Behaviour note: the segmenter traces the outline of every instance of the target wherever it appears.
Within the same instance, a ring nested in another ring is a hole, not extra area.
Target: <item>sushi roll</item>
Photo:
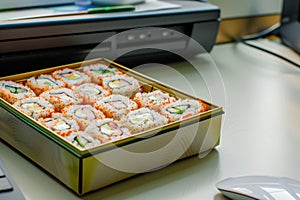
[[[95,121],[90,124],[85,130],[86,133],[93,135],[93,137],[98,139],[101,143],[105,143],[113,141],[127,137],[131,135],[127,128],[124,128],[120,126],[119,122],[114,120],[110,118],[105,118],[107,119],[97,120]]]
[[[25,98],[32,97],[36,96],[36,95],[30,88],[19,83],[18,83],[11,81],[1,81],[0,84],[0,97],[12,104],[13,104],[17,101]]]
[[[74,87],[72,88],[74,92],[74,93],[77,97],[82,98],[84,104],[93,104],[98,100],[102,99],[102,98],[107,96],[110,95],[110,91],[107,90],[103,88],[103,87],[93,83],[85,83],[81,85],[76,87]]]
[[[75,104],[79,104],[83,101],[80,98],[76,97],[71,89],[65,88],[60,88],[58,89],[54,89],[46,91],[40,94],[40,97],[42,97],[49,101],[50,103],[54,105],[55,109],[55,111],[59,111],[65,107],[71,105]]]
[[[31,88],[35,93],[37,95],[41,94],[41,93],[51,89],[60,88],[58,87],[63,87],[65,86],[64,82],[63,82],[59,80],[55,80],[52,76],[48,75],[41,75],[36,77],[32,77],[28,79],[27,80],[27,86]]]
[[[76,120],[79,125],[81,130],[84,130],[87,126],[90,123],[94,120],[98,119],[102,119],[105,118],[105,115],[100,111],[90,105],[70,105],[72,106],[68,106],[63,109],[62,109],[61,113],[71,117]]]
[[[111,77],[117,75],[121,75],[124,73],[119,70],[115,68],[112,68],[107,65],[103,63],[95,63],[97,64],[93,64],[86,66],[83,67],[79,70],[81,71],[88,75],[94,83],[99,84],[101,85],[104,77]]]
[[[162,126],[168,123],[168,119],[157,112],[153,110],[146,108],[142,108],[135,110],[131,111],[125,116],[120,120],[132,133],[137,133],[143,131],[161,126]]]
[[[139,83],[138,82],[135,78],[127,76],[115,76],[111,77],[105,77],[103,80],[103,87],[110,90],[113,94],[118,94],[129,97],[129,98],[133,96],[139,91],[140,87]]]
[[[136,103],[132,100],[127,97],[120,95],[111,95],[107,97],[106,97],[99,101],[95,104],[95,107],[100,110],[109,118],[113,118],[117,120],[118,120],[132,110],[137,109],[138,107]]]
[[[41,117],[47,117],[51,115],[54,111],[54,106],[42,97],[30,97],[18,101],[13,104],[14,106],[18,108],[23,112],[31,117],[35,119],[37,119]]]
[[[85,149],[91,148],[97,146],[101,144],[99,140],[94,138],[93,137],[93,136],[84,132],[80,131],[76,132],[74,132],[70,134],[71,135],[64,137],[73,144],[80,149],[84,150]]]
[[[54,71],[52,74],[54,78],[60,80],[64,82],[67,87],[71,88],[72,86],[76,86],[80,85],[84,83],[90,82],[92,80],[87,75],[81,72],[72,69],[66,68],[65,69],[59,70]]]
[[[186,99],[182,99],[184,100],[179,100],[175,102],[173,102],[169,104],[164,106],[161,110],[161,114],[162,114],[168,118],[171,122],[189,117],[200,113],[206,110],[206,106],[202,101],[196,100]]]
[[[161,107],[162,107],[165,105],[176,101],[176,98],[169,95],[171,94],[167,93],[166,93],[159,90],[155,90],[155,91],[147,93],[148,92],[138,93],[136,94],[133,99],[135,101],[138,103],[139,107],[147,107],[156,111],[159,111]]]
[[[57,134],[63,136],[63,137],[68,136],[72,133],[79,131],[79,126],[75,120],[69,117],[66,117],[64,116],[60,113],[54,113],[50,116],[52,117],[43,118],[39,118],[39,120],[38,120],[41,124],[45,126]]]

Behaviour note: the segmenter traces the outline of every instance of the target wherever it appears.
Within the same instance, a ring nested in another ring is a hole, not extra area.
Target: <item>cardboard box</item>
[[[95,190],[140,173],[152,171],[168,165],[177,160],[198,154],[204,153],[209,151],[219,144],[220,130],[223,111],[221,107],[209,103],[202,100],[207,106],[208,110],[197,115],[159,127],[133,135],[129,137],[84,150],[78,148],[71,143],[16,109],[6,101],[0,98],[0,135],[3,140],[60,181],[79,195]],[[171,87],[165,85],[153,79],[110,61],[105,59],[96,59],[87,61],[6,77],[1,78],[1,80],[23,81],[34,75],[49,73],[55,70],[65,68],[72,68],[77,69],[84,64],[90,64],[100,62],[105,62],[124,71],[129,75],[135,77],[140,83],[145,91],[150,91],[157,89],[173,94],[177,97],[182,98],[186,98],[197,99],[197,98]]]

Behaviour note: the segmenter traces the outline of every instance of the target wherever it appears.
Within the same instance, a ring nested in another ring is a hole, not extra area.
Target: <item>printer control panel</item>
[[[158,40],[176,38],[180,37],[177,33],[177,31],[172,31],[171,29],[167,30],[162,30],[154,29],[152,30],[146,30],[148,31],[143,30],[137,31],[137,30],[130,32],[132,33],[127,34],[127,38],[126,38],[128,42],[139,41],[145,41]]]
[[[126,32],[126,34],[117,34],[116,41],[116,50],[121,51],[126,51],[126,49],[135,49],[152,48],[173,50],[177,50],[186,48],[187,42],[187,38],[183,34],[185,30],[183,26],[171,26],[166,28],[153,28],[149,27],[140,29],[134,29]]]

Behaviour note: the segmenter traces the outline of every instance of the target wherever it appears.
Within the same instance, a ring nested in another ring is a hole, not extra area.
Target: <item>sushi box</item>
[[[178,160],[198,154],[205,154],[219,144],[220,133],[222,117],[223,112],[222,107],[217,106],[169,86],[128,68],[106,59],[100,58],[31,72],[3,77],[0,81],[24,82],[31,77],[51,73],[57,70],[61,70],[66,68],[78,71],[82,66],[95,65],[99,63],[105,64],[111,68],[115,68],[123,72],[137,80],[141,91],[148,92],[158,90],[170,94],[179,99],[190,99],[202,102],[206,107],[205,111],[161,125],[147,129],[141,131],[122,138],[102,143],[86,148],[80,148],[69,140],[56,133],[41,123],[17,109],[13,105],[3,98],[0,98],[0,136],[3,141],[43,169],[61,182],[70,189],[79,195],[82,195],[135,175],[160,169]]]

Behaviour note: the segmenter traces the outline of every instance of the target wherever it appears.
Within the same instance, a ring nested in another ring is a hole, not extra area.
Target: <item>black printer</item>
[[[216,6],[206,3],[195,1],[170,1],[180,5],[180,8],[141,12],[124,12],[57,17],[40,18],[34,19],[4,21],[0,23],[0,58],[1,76],[25,72],[84,60],[87,55],[92,51],[97,52],[93,57],[104,57],[109,58],[111,53],[125,52],[126,48],[133,47],[140,50],[127,53],[119,58],[118,62],[129,67],[135,62],[164,61],[170,61],[174,55],[168,51],[164,51],[160,48],[144,49],[142,48],[145,42],[153,45],[156,44],[160,47],[167,47],[171,51],[186,52],[190,55],[198,54],[197,50],[189,47],[189,42],[187,38],[191,38],[201,45],[205,51],[209,52],[215,43],[219,25],[220,17],[220,9]],[[101,45],[101,48],[95,50],[96,46],[108,38],[125,31],[134,29],[127,37],[120,37],[114,42],[107,42]],[[175,32],[180,32],[188,37],[181,37]],[[142,28],[147,28],[146,31]]]

